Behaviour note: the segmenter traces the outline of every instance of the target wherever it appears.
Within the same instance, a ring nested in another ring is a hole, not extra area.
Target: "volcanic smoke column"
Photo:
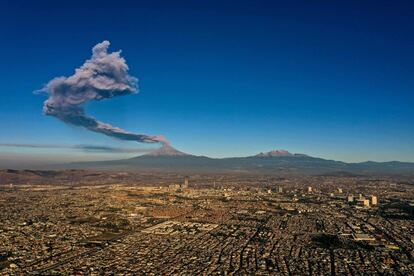
[[[162,136],[152,136],[127,132],[121,129],[99,121],[92,117],[87,116],[82,105],[93,100],[100,100],[137,93],[138,89],[137,83],[138,79],[128,74],[128,66],[125,61],[120,55],[121,51],[108,53],[109,41],[104,41],[93,47],[91,59],[87,60],[81,67],[76,69],[74,75],[67,77],[58,77],[51,80],[39,91],[48,93],[49,97],[44,103],[43,110],[46,115],[54,116],[64,122],[73,125],[83,127],[92,131],[123,140],[130,140],[147,143],[155,143],[159,142],[167,145],[168,141]]]

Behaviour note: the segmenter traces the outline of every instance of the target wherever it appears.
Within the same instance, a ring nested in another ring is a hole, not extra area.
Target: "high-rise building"
[[[312,187],[310,185],[308,188],[308,192],[312,192]]]
[[[349,202],[354,202],[354,196],[352,195],[348,195],[347,200]]]
[[[342,193],[343,192],[342,188],[338,188],[338,193]]]
[[[189,187],[189,181],[188,177],[185,177],[184,182],[181,186],[181,188],[186,189]]]
[[[369,199],[362,198],[358,198],[360,199],[357,199],[357,205],[360,206],[368,207],[370,206],[370,202]]]
[[[373,205],[377,205],[378,203],[378,201],[377,196],[371,196],[371,204]]]
[[[279,193],[283,193],[283,188],[282,187],[278,187],[278,191]]]

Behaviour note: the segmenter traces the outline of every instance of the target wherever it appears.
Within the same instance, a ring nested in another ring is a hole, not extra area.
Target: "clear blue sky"
[[[0,143],[77,145],[85,144],[143,148],[138,143],[120,141],[95,133],[69,126],[54,118],[42,114],[44,96],[32,94],[55,76],[68,76],[88,58],[94,45],[104,40],[111,41],[111,50],[121,50],[130,68],[130,74],[139,78],[140,93],[88,104],[85,110],[98,119],[137,133],[165,135],[175,147],[186,152],[216,157],[229,156],[243,156],[279,148],[321,157],[345,161],[386,160],[414,161],[414,4],[410,1],[240,1],[65,1],[1,1],[0,6]],[[114,156],[67,150],[35,149],[0,147],[0,156],[54,159],[114,158]]]

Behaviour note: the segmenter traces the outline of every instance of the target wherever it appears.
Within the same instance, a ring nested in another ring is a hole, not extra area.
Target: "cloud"
[[[72,76],[66,77],[58,77],[51,80],[39,91],[47,93],[49,97],[44,103],[43,110],[46,115],[53,116],[68,124],[85,128],[91,131],[99,133],[119,139],[148,143],[168,143],[163,136],[153,136],[128,132],[120,128],[99,121],[92,117],[86,115],[83,106],[86,103],[92,101],[98,101],[115,97],[134,94],[138,92],[138,79],[128,74],[129,69],[124,58],[121,57],[121,51],[108,53],[109,41],[103,41],[92,48],[92,57],[84,63],[81,67],[77,68]]]

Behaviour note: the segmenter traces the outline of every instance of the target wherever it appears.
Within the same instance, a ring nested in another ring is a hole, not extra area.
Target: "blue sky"
[[[283,1],[167,1],[67,1],[65,5],[52,1],[29,2],[25,1],[2,1],[0,5],[0,143],[38,144],[93,145],[145,148],[149,146],[114,139],[65,124],[41,113],[46,96],[32,94],[55,76],[70,76],[91,54],[91,47],[104,40],[109,40],[113,51],[121,49],[130,69],[130,74],[139,78],[140,93],[86,104],[87,113],[100,120],[133,132],[166,136],[176,148],[186,152],[214,157],[250,155],[273,149],[282,149],[342,161],[389,160],[414,161],[414,80],[413,76],[414,50],[414,5],[407,1]],[[66,149],[31,149],[0,146],[0,157],[51,160],[85,160],[119,158],[132,155],[82,152]]]

